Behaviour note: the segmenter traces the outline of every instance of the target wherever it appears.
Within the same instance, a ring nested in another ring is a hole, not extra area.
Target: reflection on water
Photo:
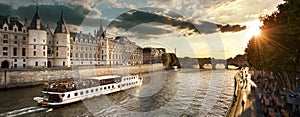
[[[183,69],[176,71],[165,71],[155,72],[143,75],[144,79],[143,86],[103,96],[98,97],[81,102],[66,106],[62,108],[55,109],[51,112],[41,111],[33,113],[27,113],[26,116],[106,116],[190,116],[188,115],[197,116],[224,116],[231,101],[234,88],[233,85],[233,77],[236,72],[235,70],[215,70],[213,71],[209,70],[199,71],[199,69]],[[15,89],[4,91],[0,91],[0,114],[6,112],[33,106],[36,105],[32,98],[40,95],[41,86],[28,88]]]

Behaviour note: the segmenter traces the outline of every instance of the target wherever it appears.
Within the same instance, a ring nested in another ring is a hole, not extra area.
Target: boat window
[[[126,84],[122,84],[122,87],[126,86],[124,85]]]
[[[70,94],[69,95],[68,93],[67,98],[70,98]]]
[[[102,90],[102,87],[99,89]]]
[[[120,85],[118,85],[118,88],[120,88]]]
[[[96,88],[96,92],[98,92],[98,88]]]
[[[106,90],[106,87],[104,87],[104,90]]]
[[[114,88],[114,85],[111,87]]]
[[[77,91],[75,94],[74,92],[74,96],[78,96],[78,95]]]
[[[81,90],[80,95],[83,95],[83,92]]]
[[[108,89],[110,89],[110,86],[108,86]]]
[[[64,95],[66,94],[62,94],[62,97],[66,96]]]
[[[86,89],[86,93],[89,93],[88,89],[87,91]]]
[[[91,93],[93,93],[93,91],[95,90],[91,89]]]
[[[138,83],[138,81],[135,82]]]

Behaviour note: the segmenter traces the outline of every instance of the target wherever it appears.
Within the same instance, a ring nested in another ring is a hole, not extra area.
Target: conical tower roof
[[[64,33],[69,34],[69,33],[66,22],[65,21],[63,17],[63,12],[61,12],[61,15],[59,21],[58,20],[57,25],[54,33]]]
[[[36,8],[36,12],[29,27],[27,28],[30,29],[40,29],[44,30],[45,28],[42,24],[41,19],[39,14],[38,5]]]
[[[96,35],[98,37],[99,37],[105,38],[106,34],[105,36],[106,30],[105,32],[102,25],[100,25],[99,29]]]

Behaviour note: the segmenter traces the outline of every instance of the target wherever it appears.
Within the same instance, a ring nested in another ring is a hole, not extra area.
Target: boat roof
[[[108,79],[119,78],[123,76],[115,75],[111,75],[109,76],[102,76],[96,77],[86,78],[88,79],[99,80]]]

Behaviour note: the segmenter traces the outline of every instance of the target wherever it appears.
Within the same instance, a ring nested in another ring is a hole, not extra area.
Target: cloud
[[[243,30],[244,30],[248,27],[244,26],[238,25],[230,25],[229,24],[222,26],[223,25],[218,25],[220,33],[221,32],[237,32]]]
[[[179,15],[174,15],[177,17],[175,17],[170,16],[176,14],[171,12],[164,12],[164,10],[160,9],[156,9],[148,10],[152,8],[148,8],[146,12],[140,9],[138,10],[132,10],[126,13],[122,14],[109,24],[108,27],[120,28],[125,30],[126,31],[136,26],[144,23],[148,23],[155,22],[167,25],[174,27],[178,30],[184,30],[183,32],[183,36],[187,36],[197,34],[209,34],[219,32],[217,31],[224,32],[235,32],[243,30],[246,28],[245,26],[235,25],[232,26],[228,24],[226,25],[217,24],[205,21],[194,21],[186,20],[188,19],[181,16],[180,18]],[[155,28],[150,26],[148,27],[147,28],[146,33],[156,33],[153,31],[157,31],[157,29],[150,30],[150,28]],[[162,33],[170,33],[169,31],[165,32],[161,29]],[[142,33],[144,32],[139,32]]]
[[[210,16],[214,17],[214,18],[216,22],[223,23],[242,23],[256,19],[261,15],[269,14],[269,13],[273,12],[278,4],[283,2],[283,0],[235,0],[215,0],[217,1],[221,1],[217,4],[213,5],[207,5],[206,8]]]

